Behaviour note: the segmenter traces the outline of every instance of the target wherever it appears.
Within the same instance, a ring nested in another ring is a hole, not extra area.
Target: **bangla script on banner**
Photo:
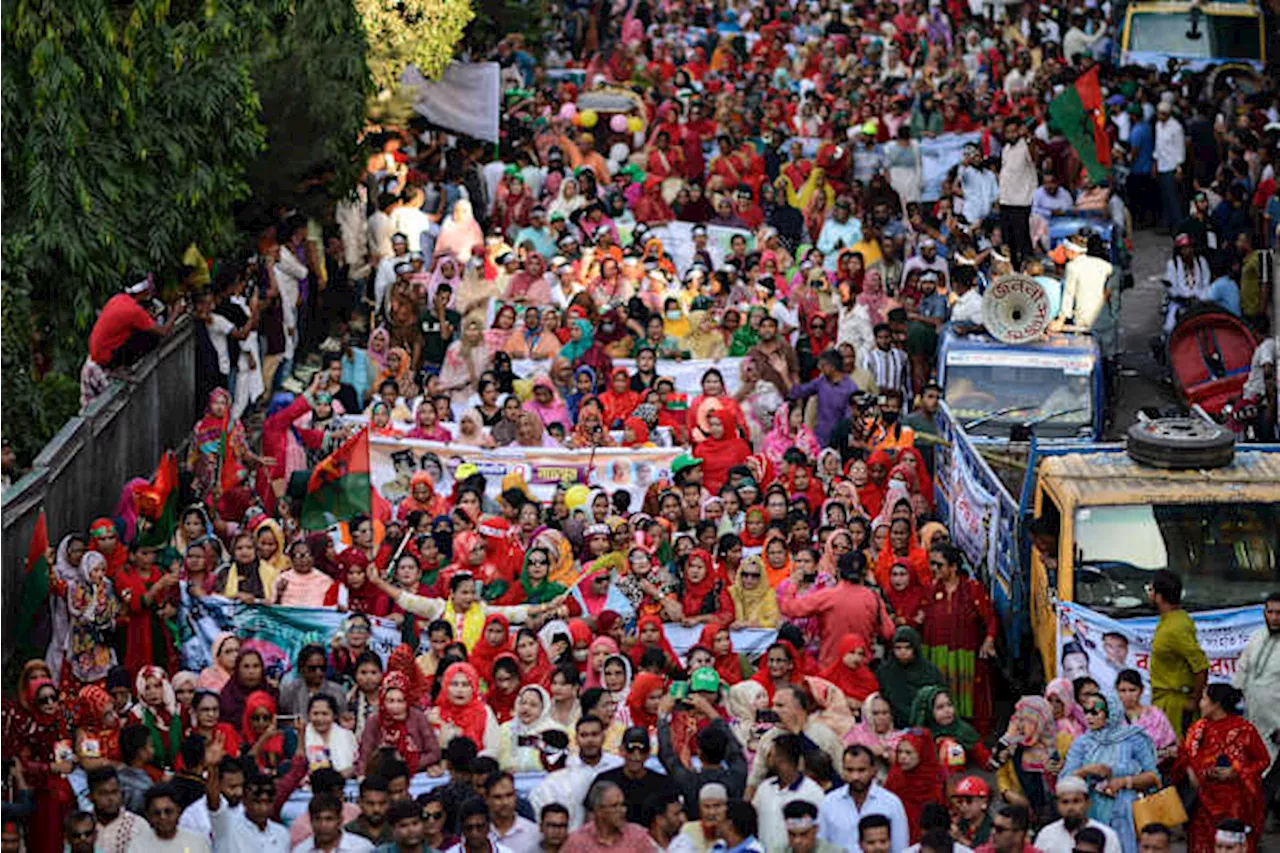
[[[970,463],[963,453],[953,453],[951,493],[952,497],[951,535],[964,553],[972,566],[993,565],[996,551],[999,505],[995,497],[983,487],[970,469]]]
[[[741,386],[741,367],[745,357],[726,357],[717,360],[707,359],[676,360],[672,359],[657,359],[655,368],[656,376],[669,377],[674,381],[676,391],[688,395],[690,401],[702,393],[701,382],[704,373],[711,368],[717,369],[722,375],[727,395],[733,396]],[[546,372],[549,362],[526,359],[513,360],[512,368],[517,376],[530,377]],[[614,369],[622,368],[633,374],[635,370],[635,359],[612,359]]]
[[[511,473],[520,476],[538,500],[550,501],[561,483],[596,485],[608,488],[612,492],[623,489],[631,493],[634,507],[638,509],[649,486],[656,482],[671,482],[670,464],[685,450],[681,448],[615,448],[579,449],[507,447],[487,450],[450,444],[384,436],[370,436],[370,470],[373,487],[393,506],[408,495],[412,475],[423,469],[432,476],[438,494],[451,493],[457,468],[464,463],[474,464],[486,479],[486,493],[495,499],[501,492],[503,478]]]
[[[334,639],[339,636],[348,613],[336,609],[247,604],[219,596],[191,597],[184,594],[180,616],[182,640],[181,651],[184,668],[197,672],[212,665],[212,646],[221,632],[233,632],[243,640],[243,647],[259,650],[270,675],[278,678],[291,671],[302,648],[311,644],[321,645],[328,652]],[[369,617],[372,627],[369,648],[385,661],[393,649],[402,642],[400,628],[387,618]],[[764,655],[778,633],[769,629],[739,629],[731,632],[734,648],[753,659]],[[664,626],[668,639],[681,658],[699,641],[702,626],[686,628],[675,622]]]
[[[1058,617],[1056,650],[1059,674],[1071,678],[1088,675],[1104,686],[1114,685],[1117,673],[1125,668],[1135,669],[1141,674],[1148,691],[1151,642],[1158,620],[1155,616],[1117,620],[1072,602],[1055,603]],[[1210,681],[1229,682],[1235,674],[1237,661],[1252,633],[1264,624],[1263,607],[1256,606],[1192,613],[1198,640],[1210,663]],[[1071,641],[1083,649],[1083,656],[1072,646],[1064,661],[1064,646]]]

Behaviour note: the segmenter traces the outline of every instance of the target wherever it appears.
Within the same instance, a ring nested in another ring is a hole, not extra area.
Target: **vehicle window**
[[[1131,17],[1129,51],[1162,53],[1191,58],[1211,58],[1260,59],[1261,41],[1258,19],[1246,16],[1204,16],[1200,25],[1201,39],[1190,39],[1185,35],[1190,29],[1189,16],[1180,14],[1136,13]]]
[[[988,422],[965,429],[972,434],[1007,436],[1011,425],[1045,419],[1035,427],[1037,434],[1043,437],[1074,436],[1091,424],[1093,408],[1092,391],[1089,374],[1068,375],[1059,367],[1013,367],[1006,365],[948,365],[946,375],[945,398],[957,420],[963,423],[994,415]]]
[[[1280,581],[1280,504],[1221,504],[1090,507],[1077,510],[1075,530],[1075,601],[1116,618],[1153,614],[1145,589],[1154,571],[1167,568],[1179,573],[1184,585],[1184,605],[1189,612],[1261,603]]]

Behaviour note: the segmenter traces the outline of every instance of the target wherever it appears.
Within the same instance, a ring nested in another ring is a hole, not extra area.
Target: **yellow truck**
[[[1280,445],[1232,445],[1232,434],[1214,425],[1183,421],[1198,438],[1190,442],[1162,433],[1168,422],[1153,421],[1131,427],[1128,444],[1037,445],[1034,439],[993,450],[971,439],[943,405],[937,463],[938,507],[953,537],[990,591],[1002,625],[1002,645],[1010,670],[1026,680],[1020,687],[1036,686],[1058,675],[1091,677],[1110,686],[1121,668],[1146,672],[1156,614],[1146,592],[1155,571],[1170,568],[1184,581],[1184,601],[1212,663],[1211,677],[1229,679],[1248,635],[1263,623],[1262,604],[1280,585]]]
[[[1166,70],[1169,60],[1175,60],[1182,66],[1194,71],[1227,64],[1247,66],[1260,74],[1265,68],[1267,41],[1262,10],[1252,3],[1213,2],[1209,3],[1165,2],[1140,2],[1129,4],[1125,10],[1118,58],[1120,66],[1135,65]]]

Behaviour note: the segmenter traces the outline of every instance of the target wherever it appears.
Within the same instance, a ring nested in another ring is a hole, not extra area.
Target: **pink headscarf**
[[[864,276],[862,292],[857,296],[856,303],[867,307],[872,325],[885,322],[892,299],[885,292],[881,275],[878,270],[867,270]]]

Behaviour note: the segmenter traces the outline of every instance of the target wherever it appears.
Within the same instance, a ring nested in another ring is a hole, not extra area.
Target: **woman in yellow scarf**
[[[684,340],[685,347],[691,352],[693,358],[716,360],[727,357],[727,345],[713,315],[708,311],[694,311],[687,316],[692,330]]]
[[[743,560],[736,577],[728,590],[734,605],[735,620],[731,627],[735,629],[746,628],[775,628],[779,624],[780,616],[775,591],[764,581],[764,565],[759,556],[753,556]]]

